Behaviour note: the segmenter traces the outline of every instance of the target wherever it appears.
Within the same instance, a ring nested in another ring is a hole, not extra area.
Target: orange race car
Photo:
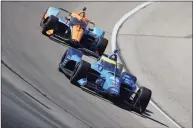
[[[101,56],[104,52],[108,44],[108,39],[104,38],[105,32],[102,30],[96,27],[94,23],[89,20],[86,16],[86,8],[84,7],[80,12],[76,13],[71,13],[66,10],[61,8],[49,7],[44,14],[40,23],[40,25],[42,28],[42,33],[47,36],[58,40],[69,44],[74,44],[74,46],[78,46],[79,47],[88,49],[96,53]]]

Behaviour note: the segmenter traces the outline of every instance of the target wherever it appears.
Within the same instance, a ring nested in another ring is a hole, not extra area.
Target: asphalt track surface
[[[176,127],[170,122],[151,105],[148,106],[148,110],[144,116],[139,115],[114,105],[90,92],[82,90],[70,84],[67,78],[57,70],[58,64],[63,54],[66,47],[50,40],[41,34],[39,23],[43,13],[48,6],[62,7],[67,9],[70,11],[76,11],[87,5],[89,14],[88,15],[95,23],[106,31],[106,37],[110,39],[112,28],[122,15],[134,8],[140,2],[120,2],[97,2],[93,3],[61,2],[2,2],[2,82],[2,127],[6,128],[7,127],[11,128],[15,127],[20,128],[65,128],[63,127],[84,128],[90,127],[97,128],[106,128],[129,127],[133,128],[154,127]],[[110,44],[107,53],[111,53]],[[98,10],[98,6],[100,6],[100,10]]]
[[[121,54],[123,59],[130,71],[134,74],[138,76],[138,81],[139,85],[144,85],[150,88],[153,92],[153,99],[163,110],[180,124],[185,127],[192,128],[192,2],[153,2],[152,4],[145,8],[141,11],[137,12],[133,17],[127,20],[119,31],[118,44],[121,50]]]

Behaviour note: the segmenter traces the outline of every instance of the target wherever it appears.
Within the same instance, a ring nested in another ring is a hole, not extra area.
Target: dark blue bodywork
[[[78,81],[79,85],[77,85],[81,87],[85,86],[93,89],[97,92],[99,93],[108,94],[112,96],[119,96],[120,94],[121,85],[122,86],[127,87],[130,91],[131,93],[127,95],[130,95],[136,91],[136,77],[126,72],[122,72],[122,65],[118,63],[112,59],[110,57],[115,54],[111,54],[113,55],[104,55],[100,57],[98,57],[94,63],[91,63],[91,72],[92,72],[97,75],[97,79],[94,81],[90,81],[87,79],[88,77],[83,78],[79,80]],[[59,69],[66,74],[72,75],[71,74],[76,66],[81,61],[83,56],[83,52],[80,50],[72,48],[69,48],[64,54],[59,65]]]

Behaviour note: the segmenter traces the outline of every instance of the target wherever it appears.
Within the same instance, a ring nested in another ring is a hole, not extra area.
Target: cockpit
[[[87,28],[88,22],[83,20],[84,19],[78,19],[77,17],[73,17],[73,15],[70,20],[70,24],[73,26],[76,25],[80,25],[82,29],[83,27],[85,30],[86,26]]]
[[[70,23],[72,25],[80,25],[82,29],[83,27],[85,29],[87,26],[89,22],[90,21],[86,18],[85,14],[86,16],[85,11],[81,11],[78,13],[73,13],[71,14]]]
[[[102,67],[104,69],[113,73],[116,72],[116,75],[119,75],[117,76],[121,75],[122,68],[122,64],[121,63],[117,63],[117,65],[115,60],[114,62],[114,60],[104,56],[102,56],[100,60],[98,62]]]

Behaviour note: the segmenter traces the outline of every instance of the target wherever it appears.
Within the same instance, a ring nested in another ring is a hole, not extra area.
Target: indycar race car
[[[107,97],[117,104],[118,103],[126,103],[126,104],[131,106],[134,110],[141,114],[145,111],[148,104],[150,100],[152,94],[151,90],[145,87],[141,87],[137,90],[136,84],[137,78],[133,75],[127,72],[122,72],[122,64],[117,62],[117,50],[115,50],[113,54],[109,55],[104,54],[101,56],[94,55],[93,53],[86,53],[96,58],[96,62],[95,62],[91,64],[83,60],[82,59],[84,52],[89,52],[84,49],[79,49],[69,48],[64,54],[59,64],[59,71],[69,75],[70,77],[70,81],[71,83],[80,87],[85,87],[93,90],[99,94],[103,96]]]
[[[40,25],[42,28],[42,34],[43,34],[49,37],[55,38],[66,43],[83,48],[86,48],[92,51],[97,53],[98,55],[102,55],[104,52],[108,44],[108,39],[104,38],[105,32],[99,28],[95,27],[95,24],[89,20],[86,16],[86,8],[82,8],[84,9],[78,13],[71,13],[68,11],[64,9],[60,8],[49,7],[44,14],[40,23]],[[68,17],[65,15],[68,14]]]

